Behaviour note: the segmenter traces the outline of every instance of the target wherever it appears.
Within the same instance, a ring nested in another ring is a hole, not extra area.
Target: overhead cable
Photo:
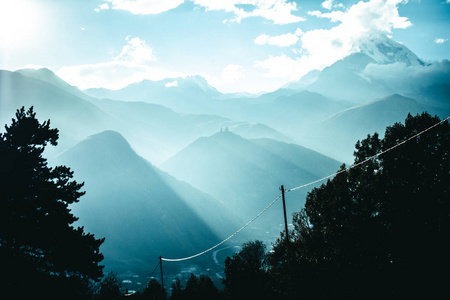
[[[366,163],[371,160],[380,156],[402,145],[419,136],[450,119],[450,116],[441,121],[426,129],[418,133],[399,143],[387,149],[360,162],[356,164],[354,164],[347,168],[339,171],[333,174],[309,183],[293,188],[286,190],[286,192],[288,192],[300,189],[320,182],[328,179],[345,172],[349,171],[349,170],[359,166]]]
[[[171,262],[175,262],[188,260],[197,257],[206,253],[214,249],[223,244],[232,238],[240,232],[247,227],[253,222],[281,198],[281,193],[277,198],[270,203],[270,204],[251,220],[246,224],[221,242],[206,250],[197,254],[188,257],[175,259],[163,258],[161,258],[161,260]]]
[[[450,116],[422,131],[395,145],[383,151],[347,168],[330,175],[322,178],[300,186],[286,190],[285,192],[289,192],[293,191],[309,186],[313,185],[320,182],[336,176],[340,174],[348,171],[384,154],[406,143],[415,138],[436,127],[450,119]],[[247,227],[266,211],[281,198],[281,194],[274,200],[264,209],[257,215],[242,227],[236,231],[231,235],[219,243],[197,254],[188,257],[180,258],[161,258],[161,260],[171,262],[176,262],[188,260],[202,255],[214,249],[223,244],[232,238],[240,232]]]

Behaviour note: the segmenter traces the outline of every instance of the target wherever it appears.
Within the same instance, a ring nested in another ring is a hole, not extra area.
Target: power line
[[[188,257],[175,259],[161,258],[163,261],[174,262],[183,261],[191,259],[197,257],[206,253],[214,249],[223,244],[232,238],[240,232],[247,227],[266,211],[268,209],[280,199],[282,195],[281,194],[274,200],[256,216],[246,224],[221,242],[206,250],[197,254]]]
[[[160,262],[158,262],[158,263],[151,274],[150,277],[151,278],[157,269],[160,264]]]
[[[330,175],[322,178],[300,186],[286,190],[286,192],[294,191],[305,187],[310,186],[338,175],[366,163],[371,160],[380,156],[406,143],[415,138],[436,127],[450,119],[450,116],[441,121],[416,134],[401,142],[391,147],[356,164],[354,164],[347,168]],[[276,199],[271,202],[268,206],[246,224],[231,235],[219,243],[197,254],[187,257],[174,259],[166,258],[161,258],[162,261],[175,262],[183,261],[191,259],[202,255],[214,249],[223,244],[232,238],[240,232],[247,227],[266,211],[282,197],[281,193]]]
[[[436,127],[448,120],[450,119],[450,116],[441,121],[426,129],[397,144],[385,150],[366,159],[343,170],[341,170],[333,174],[309,183],[293,188],[285,191],[288,192],[300,189],[320,182],[328,179],[335,176],[348,171],[354,168],[366,163],[371,160],[380,156],[406,143],[415,138]]]

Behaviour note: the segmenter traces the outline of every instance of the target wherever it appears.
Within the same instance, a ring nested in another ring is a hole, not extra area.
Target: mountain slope
[[[49,83],[74,95],[80,98],[84,98],[88,96],[83,93],[76,87],[69,84],[60,78],[52,71],[46,68],[42,68],[38,69],[21,69],[14,71],[24,76],[40,80]]]
[[[398,63],[408,66],[425,66],[424,62],[417,57],[414,53],[405,46],[391,39],[384,35],[372,36],[360,41],[356,47],[355,52],[329,66],[318,73],[314,71],[298,81],[286,85],[287,88],[299,88],[322,94],[326,97],[351,101],[357,103],[363,103],[370,100],[387,96],[399,92],[391,88],[382,80],[372,80],[363,75],[363,71],[369,64],[384,65]]]
[[[392,93],[392,91],[381,83],[376,82],[372,82],[359,75],[369,63],[375,63],[377,62],[367,55],[362,53],[356,53],[348,56],[321,71],[317,79],[313,83],[306,87],[306,89],[318,93],[320,93],[325,96],[359,103],[373,99],[378,97],[382,97]]]
[[[252,218],[278,195],[280,186],[292,187],[318,179],[317,169],[313,169],[301,165],[302,159],[307,159],[304,155],[292,160],[295,155],[301,155],[301,151],[292,150],[290,159],[286,159],[283,154],[284,150],[269,146],[270,142],[255,142],[245,139],[230,132],[225,131],[212,136],[199,139],[170,159],[161,166],[164,170],[196,187],[209,193],[222,200],[224,204],[232,210],[237,212],[241,218],[248,220]],[[322,158],[321,163],[328,172],[333,173],[339,166],[338,162],[317,154],[317,156]],[[275,208],[267,215],[265,221],[260,221],[266,226],[281,221],[279,211]],[[289,212],[301,209],[302,201],[294,201],[289,206]],[[272,145],[276,143],[287,145],[281,142],[272,141]]]
[[[138,153],[154,163],[159,164],[201,136],[210,135],[221,130],[219,128],[245,126],[246,122],[236,122],[229,119],[214,115],[188,115],[177,113],[163,106],[149,103],[139,102],[114,101],[105,99],[101,100],[85,95],[75,87],[71,86],[47,69],[24,69],[16,72],[0,71],[0,120],[4,125],[13,117],[16,110],[22,106],[28,107],[34,106],[39,119],[51,119],[52,125],[60,130],[59,146],[48,151],[47,156],[54,155],[84,139],[88,136],[106,130],[112,130],[117,131],[124,135]],[[258,137],[274,137],[285,138],[280,134],[269,128],[262,129],[249,125],[248,130],[239,132],[245,136]]]
[[[16,72],[12,72],[0,70],[0,117],[1,123],[6,124],[14,115],[16,110],[22,106],[29,107],[33,105],[39,119],[51,119],[51,125],[60,129],[59,150],[66,148],[73,145],[87,136],[103,130],[117,128],[118,124],[106,113],[90,102],[54,85],[44,81],[24,76]]]
[[[353,161],[352,155],[356,141],[364,138],[369,134],[376,132],[383,134],[386,127],[397,122],[403,122],[408,113],[415,114],[427,111],[431,114],[439,112],[432,107],[423,105],[412,99],[395,94],[390,96],[368,102],[364,104],[352,107],[335,114],[326,119],[315,129],[316,136],[314,141],[312,138],[307,146],[311,147],[331,156],[336,157],[348,162]]]
[[[59,155],[53,163],[71,166],[77,180],[86,182],[84,188],[87,192],[80,202],[72,206],[73,213],[80,218],[78,223],[97,236],[103,236],[107,238],[101,249],[105,256],[105,262],[109,268],[118,271],[134,270],[147,271],[150,264],[160,255],[167,257],[189,256],[209,247],[219,240],[219,235],[225,234],[220,228],[227,228],[227,234],[235,228],[234,219],[226,215],[228,211],[215,199],[173,178],[157,169],[136,154],[121,135],[113,131],[106,131],[90,137]]]

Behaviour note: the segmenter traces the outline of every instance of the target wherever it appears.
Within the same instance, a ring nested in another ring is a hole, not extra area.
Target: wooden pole
[[[162,288],[164,291],[164,286],[163,273],[162,258],[161,256],[159,257],[160,261],[160,266],[161,278],[161,282]]]
[[[292,300],[293,299],[292,278],[291,264],[290,249],[290,244],[288,228],[287,217],[286,211],[285,196],[285,190],[283,185],[281,185],[282,198],[284,215],[285,227],[286,244],[287,260],[288,270],[290,294],[290,299]]]

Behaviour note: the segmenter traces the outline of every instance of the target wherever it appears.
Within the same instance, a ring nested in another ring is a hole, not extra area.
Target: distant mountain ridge
[[[169,257],[190,256],[200,249],[205,249],[236,228],[236,220],[232,215],[219,201],[165,174],[137,155],[119,132],[106,131],[90,137],[59,155],[52,163],[68,165],[74,172],[77,180],[86,182],[84,188],[87,193],[80,202],[71,206],[74,214],[79,217],[78,225],[82,225],[90,232],[107,238],[101,249],[109,269],[120,271],[137,270],[148,272],[148,267],[160,254]]]
[[[158,81],[144,80],[140,82],[131,84],[126,87],[119,90],[97,89],[90,89],[83,91],[89,95],[98,98],[106,98],[116,100],[139,101],[163,105],[179,112],[189,113],[208,112],[208,99],[215,97],[220,97],[221,93],[213,87],[202,77],[197,75],[181,78],[170,78]],[[197,109],[200,106],[206,106],[201,110]]]
[[[13,117],[16,110],[22,106],[34,106],[40,119],[51,119],[52,125],[60,129],[59,147],[48,151],[54,154],[75,144],[90,135],[106,130],[112,130],[117,131],[124,135],[138,153],[156,164],[161,163],[199,137],[203,135],[210,135],[225,127],[236,128],[247,123],[242,121],[234,121],[220,116],[201,114],[181,114],[161,105],[146,103],[115,101],[106,99],[100,100],[84,94],[79,89],[68,84],[48,69],[24,69],[16,72],[0,71],[0,120],[5,124]],[[249,126],[247,131],[240,130],[242,134],[254,137],[277,137],[287,140],[282,134],[270,128],[258,126]],[[190,82],[197,80],[201,83],[201,79],[191,77]]]
[[[335,157],[337,153],[347,153],[339,157],[344,161],[349,162],[353,160],[352,155],[356,141],[364,138],[369,134],[376,132],[383,135],[386,127],[395,123],[403,121],[410,112],[413,115],[427,111],[431,114],[437,114],[443,117],[446,112],[441,109],[424,105],[413,99],[396,94],[382,98],[373,100],[363,104],[352,107],[334,114],[322,122],[316,129],[316,133],[315,140],[310,142],[318,145],[319,151]],[[305,139],[305,146],[309,142]],[[334,156],[331,151],[335,152]]]
[[[340,162],[324,156],[311,150],[294,145],[272,140],[258,141],[248,140],[229,132],[225,131],[208,137],[200,138],[160,166],[162,169],[196,187],[209,193],[222,200],[224,204],[238,213],[241,218],[250,219],[270,202],[270,198],[277,196],[279,187],[283,184],[287,187],[292,187],[315,180],[322,176],[332,174],[339,168]],[[323,166],[319,168],[314,168],[306,160],[313,160]],[[301,201],[290,207],[291,211],[301,208]],[[291,152],[291,156],[286,155]]]

